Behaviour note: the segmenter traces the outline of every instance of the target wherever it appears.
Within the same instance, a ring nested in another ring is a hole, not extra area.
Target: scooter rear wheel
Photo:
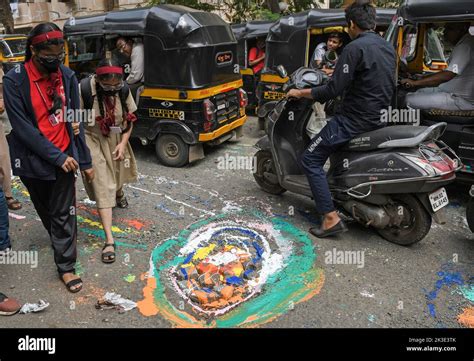
[[[377,232],[385,239],[393,243],[405,246],[409,246],[422,240],[428,233],[431,227],[432,217],[426,210],[421,202],[414,196],[410,194],[401,194],[397,195],[393,195],[392,199],[395,203],[396,208],[403,207],[398,209],[403,209],[403,220],[400,226],[394,226],[383,229],[377,229]]]
[[[270,181],[266,176],[265,178],[265,173],[269,173],[273,174],[277,177],[276,173],[272,154],[268,151],[264,150],[260,150],[255,154],[256,169],[253,175],[258,185],[266,192],[272,194],[278,195],[284,193],[286,190],[278,183],[274,183]]]

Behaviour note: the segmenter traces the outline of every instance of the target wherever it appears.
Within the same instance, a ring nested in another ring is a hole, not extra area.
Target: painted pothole
[[[324,281],[323,271],[315,267],[316,255],[313,244],[306,234],[289,223],[277,218],[269,219],[258,213],[249,214],[241,212],[216,216],[193,224],[174,237],[166,240],[155,248],[152,253],[146,287],[144,289],[144,299],[138,303],[139,311],[147,316],[160,314],[177,327],[224,327],[255,326],[269,322],[319,293]]]

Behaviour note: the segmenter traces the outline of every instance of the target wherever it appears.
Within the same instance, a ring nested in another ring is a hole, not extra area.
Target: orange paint
[[[474,307],[469,307],[464,309],[462,314],[458,315],[457,319],[460,324],[466,327],[470,328],[474,328]]]
[[[147,283],[143,290],[143,294],[144,298],[143,300],[137,302],[137,307],[140,313],[145,316],[153,316],[158,315],[159,311],[154,302],[153,294],[156,287],[156,279],[151,277],[147,278]]]

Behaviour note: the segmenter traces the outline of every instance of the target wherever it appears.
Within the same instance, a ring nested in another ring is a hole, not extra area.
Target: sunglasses
[[[108,85],[103,84],[99,82],[99,84],[104,91],[116,91],[122,89],[124,85],[124,83],[123,81],[117,85],[114,86]]]

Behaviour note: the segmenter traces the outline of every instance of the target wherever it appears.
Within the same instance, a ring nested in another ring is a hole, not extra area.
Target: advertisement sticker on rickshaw
[[[233,55],[231,51],[227,51],[229,52],[222,52],[217,54],[216,57],[216,61],[217,65],[225,65],[231,63],[233,59]]]
[[[183,120],[185,119],[185,115],[184,111],[165,109],[153,108],[149,108],[149,116],[155,118],[163,118],[172,119]]]

